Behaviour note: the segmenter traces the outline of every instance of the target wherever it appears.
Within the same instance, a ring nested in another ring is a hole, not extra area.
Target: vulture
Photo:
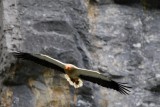
[[[20,58],[26,60],[32,61],[36,63],[49,68],[56,69],[56,70],[61,72],[65,74],[64,76],[69,83],[71,85],[75,87],[76,88],[82,87],[83,85],[83,81],[81,79],[95,83],[96,83],[101,86],[115,90],[121,93],[122,94],[129,94],[130,90],[128,89],[132,87],[127,86],[126,83],[123,83],[117,82],[113,80],[109,77],[104,75],[97,71],[85,69],[77,67],[75,65],[64,63],[47,55],[43,54],[36,54],[21,52],[12,52],[11,54],[15,56],[16,58]]]

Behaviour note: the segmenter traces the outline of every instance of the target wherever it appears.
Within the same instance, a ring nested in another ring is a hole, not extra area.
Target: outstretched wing
[[[122,94],[127,94],[131,91],[128,89],[132,87],[127,86],[123,83],[121,83],[114,81],[110,78],[104,75],[99,72],[85,69],[80,69],[79,67],[76,71],[80,78],[91,82],[96,83],[104,87],[108,88],[113,89],[121,93]]]
[[[42,54],[35,54],[20,52],[12,52],[13,55],[18,58],[23,58],[21,59],[32,61],[36,63],[44,66],[50,68],[55,69],[64,73],[66,73],[64,71],[65,63],[62,62],[46,55]]]

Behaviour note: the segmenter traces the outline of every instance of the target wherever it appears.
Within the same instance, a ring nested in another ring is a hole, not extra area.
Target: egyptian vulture
[[[12,53],[15,57],[24,59],[25,60],[29,60],[41,65],[42,65],[49,68],[55,69],[62,72],[63,73],[65,73],[65,75],[64,77],[66,78],[70,85],[74,86],[76,88],[82,87],[83,83],[81,79],[95,83],[96,83],[104,87],[108,88],[113,89],[120,92],[122,94],[128,94],[130,92],[129,88],[131,88],[124,83],[117,82],[113,80],[109,77],[102,74],[100,72],[86,69],[79,68],[71,64],[67,64],[53,58],[49,56],[42,54],[36,54],[20,52],[12,52]]]

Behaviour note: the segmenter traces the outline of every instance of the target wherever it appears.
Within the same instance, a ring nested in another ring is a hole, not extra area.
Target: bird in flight
[[[58,60],[46,55],[42,54],[36,54],[21,52],[12,52],[12,53],[15,57],[20,58],[26,60],[32,61],[43,66],[50,68],[55,69],[63,73],[65,73],[65,75],[64,77],[66,78],[70,85],[74,86],[76,88],[82,87],[83,85],[83,81],[81,79],[95,83],[104,87],[112,89],[117,91],[121,93],[122,94],[127,94],[131,91],[128,89],[132,87],[127,86],[126,83],[123,83],[117,82],[113,80],[109,77],[104,75],[97,71],[85,69],[76,67],[75,65],[69,64],[64,63]]]

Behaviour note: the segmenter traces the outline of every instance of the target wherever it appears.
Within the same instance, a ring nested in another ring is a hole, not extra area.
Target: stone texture
[[[95,16],[89,18],[91,19],[90,23],[92,29],[90,30],[92,36],[90,39],[92,45],[89,50],[92,50],[92,57],[96,58],[94,62],[103,66],[107,66],[108,71],[113,73],[126,75],[126,79],[121,81],[128,81],[133,87],[132,93],[128,96],[120,96],[113,92],[108,91],[106,98],[108,98],[109,106],[110,107],[159,107],[160,105],[158,101],[159,99],[159,93],[158,89],[159,85],[159,77],[155,75],[159,75],[159,68],[157,68],[159,64],[159,50],[159,24],[160,16],[159,18],[160,12],[158,11],[147,11],[135,6],[135,7],[122,6],[116,5],[112,5],[104,6],[97,6],[95,9]]]
[[[80,107],[160,107],[160,94],[159,87],[160,78],[159,67],[160,63],[159,59],[160,35],[160,14],[159,10],[143,10],[143,8],[140,4],[128,6],[115,4],[110,0],[93,0],[41,0],[2,0],[0,8],[0,20],[0,30],[1,30],[0,37],[0,61],[0,84],[3,80],[8,81],[8,86],[0,85],[0,107],[7,107],[71,107],[75,106]],[[98,70],[103,73],[126,76],[119,81],[124,82],[128,82],[133,88],[130,95],[124,96],[115,91],[98,86],[86,81],[83,87],[77,90],[70,86],[64,78],[64,75],[53,69],[49,69],[29,61],[16,60],[8,53],[11,51],[15,51],[19,51],[35,53],[43,53],[51,56],[64,62],[75,64],[76,66],[91,69]]]

